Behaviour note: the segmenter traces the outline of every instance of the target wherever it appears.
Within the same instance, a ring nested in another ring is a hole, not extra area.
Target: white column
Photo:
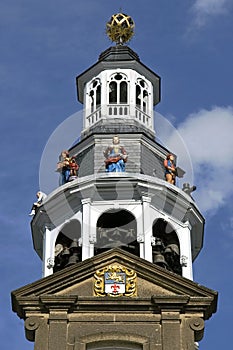
[[[142,207],[143,225],[144,241],[145,241],[144,245],[145,249],[145,256],[144,256],[146,260],[152,262],[152,248],[151,244],[152,228],[152,223],[150,209],[150,205],[151,199],[150,197],[142,196]]]
[[[178,236],[180,244],[180,254],[182,269],[182,276],[187,278],[193,280],[192,258],[191,243],[191,226],[188,221],[186,221],[183,227],[179,227],[176,232]]]
[[[149,87],[149,89],[148,93],[149,91],[148,102],[148,113],[150,117],[151,121],[150,129],[151,128],[154,132],[154,119],[153,102],[153,87],[151,83],[151,82],[148,83]]]
[[[87,118],[89,115],[91,110],[90,107],[90,97],[88,96],[87,89],[87,84],[84,89],[84,105],[85,107],[83,115],[83,129],[86,129],[89,125],[88,121],[87,123]]]
[[[82,200],[83,211],[82,220],[82,260],[88,259],[90,256],[90,243],[89,239],[90,235],[90,215],[91,199],[89,198],[87,198]]]
[[[138,203],[138,204],[134,210],[133,213],[135,216],[137,224],[137,241],[139,244],[139,253],[141,258],[145,258],[145,251],[144,246],[145,238],[143,224],[143,205],[140,203]]]
[[[101,72],[100,76],[101,82],[101,118],[105,118],[106,119],[108,115],[108,79],[108,71],[103,71],[105,72]]]
[[[51,238],[51,234],[50,230],[46,227],[45,226],[45,231],[43,235],[43,255],[42,276],[45,277],[50,275],[53,274],[54,258],[54,252],[51,246],[52,244]]]
[[[97,222],[98,212],[94,206],[90,206],[90,222],[89,239],[90,248],[89,252],[91,258],[92,257],[94,256],[94,249],[96,241],[96,232]]]

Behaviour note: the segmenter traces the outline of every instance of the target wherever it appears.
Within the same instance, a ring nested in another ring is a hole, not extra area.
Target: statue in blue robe
[[[118,135],[114,136],[112,141],[112,145],[110,146],[104,151],[105,161],[106,172],[125,172],[125,164],[127,161],[128,156],[124,147],[120,146],[120,141]]]

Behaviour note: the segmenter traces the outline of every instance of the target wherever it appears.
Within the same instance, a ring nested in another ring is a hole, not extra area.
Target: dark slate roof
[[[160,101],[160,77],[149,68],[141,62],[139,56],[132,49],[127,46],[114,46],[109,48],[100,54],[99,59],[96,63],[89,68],[78,76],[76,78],[78,100],[83,104],[84,94],[84,87],[86,83],[96,76],[102,71],[108,69],[118,69],[116,68],[125,69],[132,69],[136,71],[140,74],[146,77],[152,83],[154,91],[154,97],[153,101],[154,105],[158,104]]]

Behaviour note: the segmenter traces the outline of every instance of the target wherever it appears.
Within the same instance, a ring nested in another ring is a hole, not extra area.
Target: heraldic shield
[[[94,285],[94,296],[110,296],[114,297],[125,296],[134,297],[132,296],[137,296],[137,276],[135,271],[127,268],[119,264],[113,264],[105,267],[101,269],[97,270],[94,276],[95,280]]]

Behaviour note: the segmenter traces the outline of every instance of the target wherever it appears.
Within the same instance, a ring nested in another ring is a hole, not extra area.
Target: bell
[[[164,245],[161,239],[157,237],[156,236],[154,242],[153,247],[153,251],[156,251],[158,255],[160,253],[162,253],[160,252],[164,250]]]
[[[77,239],[73,239],[73,240],[69,248],[69,249],[71,252],[76,251],[78,247],[78,243]]]
[[[66,267],[76,264],[78,261],[79,263],[78,255],[75,253],[71,256],[70,257],[67,264],[66,263]]]
[[[164,268],[167,268],[168,266],[168,265],[163,255],[159,253],[157,254],[153,254],[153,263],[160,266]]]
[[[68,261],[70,254],[69,249],[66,247],[65,246],[63,250],[58,257],[59,259],[57,264],[57,268],[58,266],[60,270],[61,269],[65,267]]]
[[[179,248],[177,244],[171,244],[167,245],[164,252],[165,254],[168,253],[168,254],[171,253],[176,253],[174,254],[179,255]]]
[[[77,239],[74,239],[71,244],[69,248],[70,254],[71,254],[70,256],[67,264],[66,267],[77,263],[79,260],[78,256],[78,252],[79,246],[78,248],[78,243]]]

